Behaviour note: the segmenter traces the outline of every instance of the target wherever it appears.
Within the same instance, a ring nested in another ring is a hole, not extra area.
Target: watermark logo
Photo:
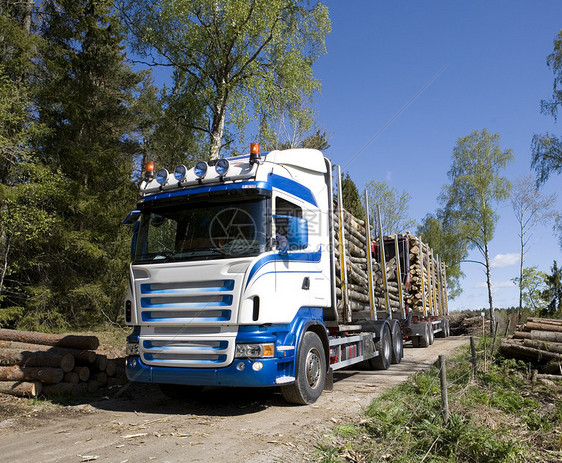
[[[254,248],[256,243],[255,239],[257,231],[257,227],[253,217],[249,213],[242,209],[238,208],[227,208],[217,213],[213,218],[209,226],[209,236],[213,245],[220,251],[229,254],[242,254],[248,252]]]

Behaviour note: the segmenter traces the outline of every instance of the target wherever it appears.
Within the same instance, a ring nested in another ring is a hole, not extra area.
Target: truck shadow
[[[278,388],[248,388],[208,387],[197,393],[179,400],[170,398],[163,394],[155,384],[130,383],[120,388],[118,392],[109,391],[108,395],[88,401],[91,406],[105,411],[157,414],[189,415],[204,416],[236,416],[257,413],[273,406],[277,407],[292,406],[285,402]]]

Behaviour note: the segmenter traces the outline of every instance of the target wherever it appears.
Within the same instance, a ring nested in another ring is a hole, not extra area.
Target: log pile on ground
[[[449,313],[450,331],[452,336],[460,336],[464,335],[469,336],[476,336],[491,332],[490,331],[490,321],[488,318],[482,317],[480,311],[467,310],[460,312],[453,312]]]
[[[528,362],[532,362],[537,365],[540,373],[537,378],[549,379],[553,379],[552,376],[562,381],[562,320],[538,318],[529,317],[527,322],[519,331],[515,331],[512,337],[501,340],[500,352],[507,357],[519,359]]]
[[[52,396],[63,394],[77,394],[95,391],[102,387],[107,387],[125,383],[123,367],[117,359],[109,359],[104,355],[96,352],[99,346],[99,339],[94,336],[59,335],[4,329],[0,329],[0,392],[23,397]]]

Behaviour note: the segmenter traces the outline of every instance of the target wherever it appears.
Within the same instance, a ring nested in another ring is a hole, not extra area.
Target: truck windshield
[[[257,199],[250,199],[227,202],[210,199],[193,203],[178,203],[161,207],[151,207],[142,213],[134,250],[134,263],[159,263],[163,262],[226,258],[258,255],[266,250],[268,241],[266,204],[268,199],[261,197]]]

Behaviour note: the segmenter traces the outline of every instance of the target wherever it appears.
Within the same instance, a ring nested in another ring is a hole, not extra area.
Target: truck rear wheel
[[[304,334],[300,344],[297,358],[295,382],[288,385],[281,386],[281,392],[285,400],[290,403],[305,405],[314,403],[320,396],[324,388],[326,377],[326,358],[324,348],[322,342],[316,333],[309,331]]]
[[[380,331],[378,339],[375,343],[375,347],[379,354],[378,356],[368,360],[369,365],[372,369],[381,370],[386,370],[389,368],[392,361],[392,340],[389,323],[385,323],[381,325]]]
[[[422,335],[420,336],[419,341],[419,347],[425,348],[429,347],[430,343],[430,328],[428,323],[427,322],[423,322],[424,327],[424,331]]]
[[[450,323],[449,319],[445,319],[443,320],[445,327],[445,337],[449,337],[450,335]]]
[[[395,321],[392,325],[392,331],[391,335],[392,341],[392,359],[391,364],[399,364],[403,357],[403,338],[401,330],[399,323]]]
[[[433,325],[432,323],[428,323],[429,335],[429,345],[432,345],[434,342],[434,330]]]

